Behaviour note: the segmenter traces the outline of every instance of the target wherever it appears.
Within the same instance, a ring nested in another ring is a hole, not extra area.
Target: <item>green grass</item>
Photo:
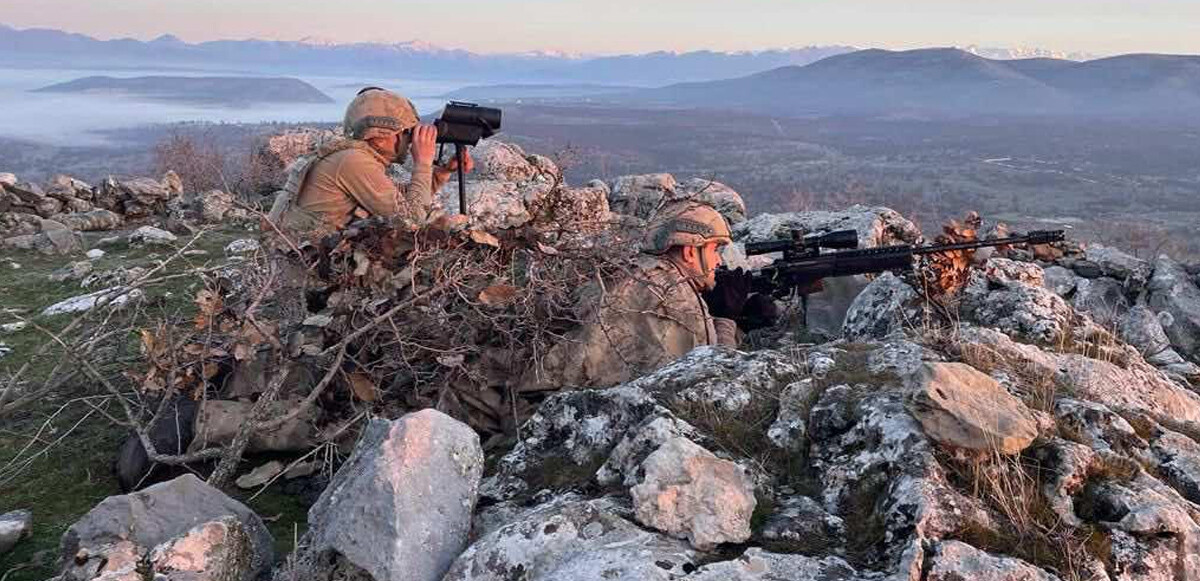
[[[33,511],[33,536],[20,542],[11,552],[0,557],[0,576],[9,581],[38,581],[54,576],[59,539],[65,530],[105,497],[120,493],[111,469],[115,451],[127,432],[81,402],[69,403],[72,399],[101,393],[93,382],[78,377],[73,384],[0,421],[0,468],[12,460],[48,420],[52,429],[45,430],[30,450],[47,450],[13,481],[0,486],[0,513],[23,508]],[[55,302],[98,289],[82,289],[78,281],[50,282],[47,275],[71,262],[86,259],[82,254],[70,256],[45,256],[32,252],[6,252],[0,262],[0,308],[21,310],[21,315],[51,331],[60,331],[76,316],[41,317],[40,311]],[[45,377],[62,358],[61,350],[52,347],[43,358],[33,356],[48,340],[42,332],[30,326],[20,332],[0,334],[0,341],[15,350],[0,361],[0,385],[27,361],[31,366],[24,377],[32,380]],[[294,527],[304,525],[307,508],[296,498],[270,490],[248,504],[263,517],[280,516],[269,524],[281,555],[292,548]],[[146,289],[151,319],[166,315],[186,315],[200,282],[189,276]],[[175,253],[170,247],[130,247],[121,243],[103,248],[107,255],[93,262],[94,271],[136,267],[151,268]],[[211,232],[191,247],[208,251],[207,255],[182,259],[160,274],[168,274],[223,261],[223,247],[234,239],[256,236],[242,227],[225,227]],[[125,355],[136,354],[138,338],[131,332],[118,351]],[[85,234],[87,245],[115,232]],[[0,312],[0,323],[15,322],[15,317]],[[10,268],[9,261],[20,263],[21,269]],[[47,443],[61,437],[61,441],[47,449]],[[180,236],[180,246],[190,238]],[[249,494],[234,495],[244,500]],[[109,412],[117,415],[115,405]],[[43,557],[35,564],[35,555]]]

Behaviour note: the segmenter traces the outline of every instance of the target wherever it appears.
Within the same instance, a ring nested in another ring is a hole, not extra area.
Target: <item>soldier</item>
[[[432,125],[421,125],[414,105],[401,95],[375,87],[362,89],[348,107],[343,122],[344,138],[322,146],[312,159],[295,169],[270,213],[271,220],[291,231],[325,233],[345,227],[352,219],[373,216],[394,216],[417,222],[423,221],[432,209],[435,194],[457,169],[458,162],[454,158],[446,166],[433,166],[438,131]],[[404,162],[411,151],[413,160],[411,180],[407,187],[398,187],[387,177],[388,164]],[[468,155],[465,159],[464,172],[470,172],[474,163]]]
[[[521,381],[522,392],[569,387],[606,387],[633,379],[673,361],[698,346],[713,345],[737,346],[739,333],[734,318],[741,316],[747,301],[747,279],[735,273],[717,280],[717,269],[721,264],[720,247],[731,242],[731,231],[721,214],[707,205],[687,203],[667,212],[650,226],[634,275],[605,290],[601,285],[585,290],[583,325],[565,341],[554,346]]]

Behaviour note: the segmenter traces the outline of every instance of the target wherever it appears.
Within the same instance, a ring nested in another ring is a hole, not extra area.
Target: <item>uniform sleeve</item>
[[[736,349],[739,345],[738,330],[736,322],[731,319],[713,317],[713,324],[716,334],[717,345],[729,347]]]
[[[419,167],[414,170],[410,184],[402,189],[395,185],[377,161],[365,155],[346,156],[338,170],[338,178],[341,184],[360,206],[373,215],[390,216],[400,215],[408,219],[419,220],[426,218],[432,206],[433,199],[432,182],[432,167]]]
[[[363,155],[348,155],[342,160],[337,169],[337,178],[341,187],[363,208],[373,215],[392,216],[400,213],[400,191],[388,177],[383,169],[375,160]]]

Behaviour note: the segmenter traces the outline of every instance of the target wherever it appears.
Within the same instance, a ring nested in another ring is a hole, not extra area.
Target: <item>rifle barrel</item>
[[[1012,244],[1045,244],[1065,240],[1064,231],[1035,231],[1023,236],[1018,236],[954,243],[929,245],[912,248],[913,255],[922,255],[957,250],[977,249],[979,248]]]

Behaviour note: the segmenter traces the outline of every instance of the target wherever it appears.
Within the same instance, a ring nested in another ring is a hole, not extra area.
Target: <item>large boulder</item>
[[[0,555],[7,553],[21,540],[29,536],[32,531],[32,513],[26,509],[0,514]]]
[[[1148,303],[1151,308],[1168,316],[1164,321],[1163,327],[1173,346],[1180,355],[1194,362],[1200,363],[1200,289],[1181,265],[1165,257],[1160,257],[1155,263],[1154,272],[1148,285],[1149,296]]]
[[[753,485],[741,467],[727,460],[720,459],[688,439],[676,437],[669,440],[647,458],[640,468],[645,478],[630,490],[637,519],[641,523],[680,538],[687,538],[696,549],[709,550],[720,544],[742,542],[750,537],[750,518],[757,504]]]
[[[67,530],[60,544],[60,561],[63,567],[62,581],[89,581],[107,573],[116,578],[149,564],[152,572],[166,574],[184,570],[205,575],[186,578],[252,581],[267,571],[274,563],[273,539],[261,520],[254,512],[189,474],[128,495],[108,497]]]
[[[1085,248],[1085,258],[1099,267],[1103,276],[1113,278],[1132,288],[1139,288],[1145,285],[1154,269],[1150,262],[1132,256],[1114,248],[1092,243]]]
[[[1086,313],[1096,322],[1108,328],[1115,328],[1119,322],[1129,310],[1130,304],[1125,295],[1125,288],[1123,284],[1112,278],[1105,277],[1094,279],[1079,279],[1072,302],[1077,311]]]
[[[375,581],[438,581],[466,546],[483,467],[483,455],[477,434],[466,425],[430,408],[392,421],[374,420],[368,425],[351,458],[344,464],[309,513],[309,532],[305,535],[304,579],[336,579],[347,572],[362,571]]]
[[[597,579],[616,581],[665,581],[682,578],[696,567],[697,556],[686,543],[642,529],[622,516],[623,509],[605,500],[582,500],[570,497],[554,499],[529,511],[479,539],[461,554],[445,576],[444,581],[547,581]]]
[[[751,547],[736,559],[706,565],[684,579],[688,581],[769,581],[776,580],[803,581],[853,581],[872,577],[858,574],[853,567],[841,558],[830,556],[821,558],[797,554],[781,554],[769,552],[757,547]]]
[[[1003,454],[1016,454],[1025,449],[1038,435],[1036,420],[1025,404],[1002,388],[994,379],[968,365],[960,363],[927,363],[912,395],[911,406],[913,414],[921,423],[926,434],[943,445],[980,452],[997,452]]]

